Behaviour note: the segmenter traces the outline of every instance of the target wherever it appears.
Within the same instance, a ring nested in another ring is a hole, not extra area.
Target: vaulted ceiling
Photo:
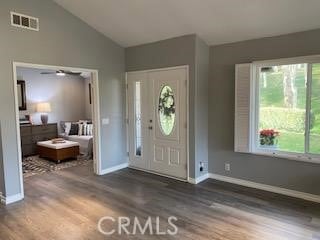
[[[110,38],[124,47],[132,46],[161,40],[187,34],[197,34],[210,45],[214,45],[251,39],[278,35],[320,28],[320,0],[53,0],[78,17],[97,30]]]

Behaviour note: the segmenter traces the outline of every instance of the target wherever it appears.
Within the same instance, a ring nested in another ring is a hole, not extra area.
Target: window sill
[[[316,156],[302,155],[291,153],[287,153],[272,151],[256,150],[250,153],[252,154],[266,156],[270,157],[281,158],[290,160],[303,162],[314,163],[320,164],[320,156]]]

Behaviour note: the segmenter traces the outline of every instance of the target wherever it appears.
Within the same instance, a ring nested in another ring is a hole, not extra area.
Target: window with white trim
[[[249,64],[242,64],[236,65],[235,104],[235,151],[240,152],[247,152],[270,155],[317,162],[320,160],[320,56],[311,56],[298,58],[256,62]]]

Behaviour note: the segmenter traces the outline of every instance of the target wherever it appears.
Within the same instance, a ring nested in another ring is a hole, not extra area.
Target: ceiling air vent
[[[11,25],[17,27],[19,27],[32,30],[39,31],[39,19],[34,17],[29,16],[22,14],[14,12],[11,12]]]

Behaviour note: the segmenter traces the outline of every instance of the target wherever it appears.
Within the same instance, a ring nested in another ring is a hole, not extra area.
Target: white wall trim
[[[6,197],[5,200],[6,205],[22,200],[23,200],[24,196],[23,194],[19,193],[14,195]]]
[[[209,178],[221,181],[239,185],[243,186],[257,189],[275,193],[284,195],[301,199],[318,203],[320,203],[320,195],[316,195],[297,191],[269,185],[258,183],[257,183],[250,181],[239,179],[226,176],[215,174],[209,173]]]
[[[15,105],[16,125],[16,133],[17,149],[19,165],[18,168],[19,173],[20,193],[17,193],[22,195],[22,199],[24,196],[24,183],[23,179],[22,160],[22,151],[20,142],[21,140],[20,131],[19,112],[18,100],[17,83],[17,71],[18,63],[14,62],[13,63],[13,79],[14,93]],[[3,181],[6,182],[6,179]]]
[[[209,173],[206,173],[197,178],[190,178],[189,177],[188,182],[192,184],[197,184],[209,178]]]
[[[24,199],[24,195],[21,193],[16,194],[11,196],[5,197],[1,194],[3,193],[1,193],[0,198],[1,204],[6,205],[19,201],[20,201]]]
[[[6,204],[6,200],[2,192],[0,192],[0,204],[6,205],[4,204]]]
[[[253,188],[266,191],[283,195],[297,198],[313,202],[320,203],[320,195],[316,195],[312,194],[288,189],[269,185],[265,184],[258,183],[241,179],[210,173],[207,173],[195,179],[193,178],[189,178],[188,182],[192,184],[197,184],[209,178],[212,179],[242,186],[247,187]]]
[[[116,166],[101,170],[100,174],[98,175],[102,175],[114,172],[128,167],[128,163],[125,163],[117,165]]]

